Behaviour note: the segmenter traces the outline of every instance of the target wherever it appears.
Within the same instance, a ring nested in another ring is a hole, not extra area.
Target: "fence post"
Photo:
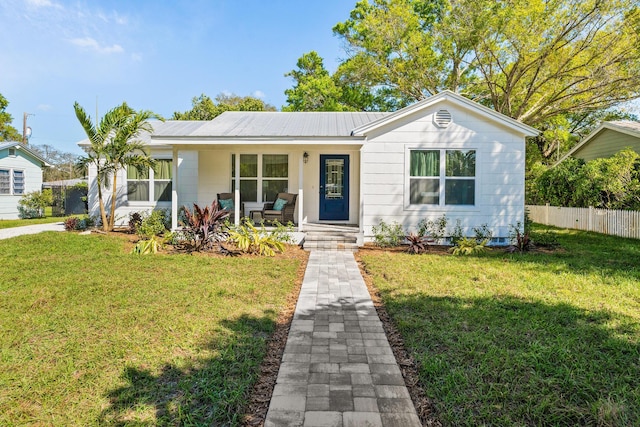
[[[593,220],[594,208],[593,206],[589,206],[588,217],[588,231],[594,231]]]
[[[545,213],[545,225],[549,225],[549,203],[546,203],[545,208],[546,206]]]

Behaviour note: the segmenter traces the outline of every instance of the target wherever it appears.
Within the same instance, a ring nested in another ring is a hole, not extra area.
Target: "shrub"
[[[214,200],[211,205],[203,208],[194,203],[193,208],[193,212],[184,206],[184,220],[180,222],[183,227],[182,233],[186,239],[184,244],[192,250],[199,251],[205,249],[211,249],[217,245],[228,237],[224,225],[225,219],[229,216],[229,212],[220,208],[217,200]]]
[[[410,254],[422,254],[428,250],[428,246],[429,238],[424,236],[419,235],[414,233],[411,233],[405,237],[409,243],[409,246],[407,250]]]
[[[229,240],[233,242],[243,252],[269,256],[274,256],[276,252],[282,252],[284,249],[284,243],[276,238],[273,234],[267,232],[263,225],[259,230],[249,221],[245,221],[244,223],[230,230],[229,235]]]
[[[32,192],[22,195],[18,203],[19,218],[26,219],[43,217],[45,208],[53,204],[53,197],[51,189],[43,189],[45,190]]]
[[[88,215],[83,216],[79,217],[74,216],[66,218],[64,222],[64,226],[66,231],[80,231],[85,230],[95,225],[94,219]]]
[[[163,246],[163,241],[159,237],[154,235],[147,239],[138,241],[130,253],[140,255],[150,254],[154,254],[158,252]]]
[[[278,220],[273,220],[271,224],[274,228],[268,233],[272,238],[283,243],[294,244],[295,242],[293,237],[294,225],[290,220],[286,225],[281,224]]]
[[[545,247],[550,249],[554,249],[559,248],[560,244],[557,239],[557,235],[549,230],[546,230],[541,232],[530,232],[530,238],[534,245],[538,247]]]
[[[133,212],[129,214],[129,219],[128,223],[129,233],[133,234],[137,233],[139,228],[142,223],[143,217],[142,213],[138,212]]]
[[[461,226],[461,222],[460,219],[456,219],[456,224],[451,234],[449,239],[452,245],[457,245],[460,240],[465,237]]]
[[[488,224],[483,224],[479,227],[473,227],[472,230],[474,233],[476,242],[480,243],[484,241],[490,242],[493,236],[493,231],[489,228]]]
[[[418,224],[418,235],[431,237],[433,239],[437,242],[441,242],[444,238],[446,233],[446,229],[448,221],[445,213],[441,217],[434,220],[428,220],[423,218]]]
[[[532,241],[531,241],[529,228],[527,225],[526,219],[524,226],[521,222],[517,222],[516,225],[510,225],[510,229],[509,236],[511,243],[507,250],[511,252],[525,252],[531,250],[534,246]]]
[[[140,224],[137,229],[137,234],[143,237],[150,238],[153,236],[158,236],[164,233],[167,229],[165,224],[167,214],[165,210],[154,210],[148,216],[143,216]]]
[[[486,239],[479,242],[474,238],[463,237],[456,243],[458,244],[449,250],[454,255],[471,255],[480,254],[485,252],[489,249],[486,247],[488,240]]]
[[[395,221],[388,225],[384,220],[381,220],[378,226],[373,226],[372,230],[374,235],[374,243],[380,247],[390,247],[399,246],[404,241],[405,235],[401,224]]]
[[[64,223],[64,227],[66,231],[75,231],[79,220],[77,217],[69,217],[65,219]]]
[[[85,230],[95,225],[95,221],[94,220],[91,216],[87,215],[84,215],[79,218],[76,226],[76,230]]]

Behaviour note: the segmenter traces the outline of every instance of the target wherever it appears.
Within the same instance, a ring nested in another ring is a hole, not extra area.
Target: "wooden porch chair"
[[[285,225],[290,221],[295,224],[294,214],[298,195],[290,193],[278,193],[274,202],[269,202],[265,203],[262,212],[262,218],[268,222],[276,220]],[[285,206],[277,206],[282,204],[282,202],[278,202],[278,199],[286,201]]]
[[[220,208],[227,210],[229,213],[229,217],[230,221],[233,221],[236,209],[235,204],[235,198],[233,193],[217,193],[217,200]],[[243,216],[243,210],[241,205],[240,208],[240,218],[244,217]]]

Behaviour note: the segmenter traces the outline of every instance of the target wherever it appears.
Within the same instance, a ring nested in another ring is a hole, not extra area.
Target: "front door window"
[[[344,159],[328,159],[325,163],[325,199],[344,199]]]

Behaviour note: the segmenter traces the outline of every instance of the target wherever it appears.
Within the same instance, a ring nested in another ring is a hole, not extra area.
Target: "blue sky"
[[[8,112],[13,116],[13,124],[21,133],[23,112],[34,114],[28,118],[28,124],[33,130],[31,144],[48,144],[64,151],[81,153],[75,143],[85,137],[72,109],[76,100],[94,117],[97,103],[99,115],[125,101],[134,108],[151,110],[168,118],[173,112],[190,109],[192,97],[205,93],[212,97],[222,92],[256,96],[279,108],[285,103],[284,91],[294,83],[283,74],[295,68],[296,61],[304,53],[315,49],[324,59],[326,68],[332,73],[345,55],[341,40],[333,35],[332,26],[348,18],[357,0],[195,0],[177,1],[123,0],[119,1],[33,0],[1,0],[0,5],[0,92],[9,102]]]

